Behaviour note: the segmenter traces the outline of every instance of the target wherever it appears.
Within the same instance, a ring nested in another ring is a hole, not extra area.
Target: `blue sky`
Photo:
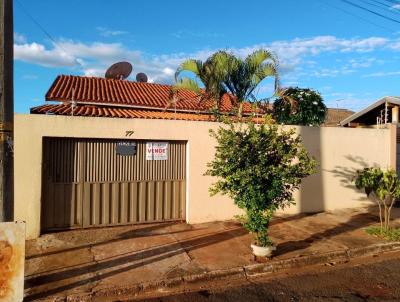
[[[131,62],[134,68],[132,80],[137,72],[146,72],[152,82],[171,83],[175,69],[186,58],[204,59],[217,49],[226,49],[243,56],[261,47],[270,49],[278,54],[283,86],[300,86],[318,90],[329,107],[341,107],[357,110],[385,95],[399,95],[400,69],[400,24],[388,21],[351,6],[340,0],[292,0],[270,1],[257,0],[192,1],[188,0],[152,1],[61,0],[55,1],[45,0],[37,1],[19,0],[14,3],[15,57],[15,112],[29,112],[29,108],[43,104],[46,91],[58,74],[68,74],[102,76],[108,66],[115,62],[125,60]],[[393,1],[392,8],[379,11],[400,21],[400,2]],[[272,82],[267,80],[260,86],[258,97],[269,97],[272,92]],[[23,11],[29,12],[52,37],[54,42]],[[361,0],[350,0],[356,3],[365,5]]]

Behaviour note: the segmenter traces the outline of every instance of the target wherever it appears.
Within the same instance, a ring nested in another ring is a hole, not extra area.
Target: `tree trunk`
[[[382,207],[380,202],[377,198],[377,203],[379,208],[379,212],[380,226],[381,234],[383,230],[383,222],[382,211]]]
[[[387,231],[388,229],[388,208],[385,202],[384,207],[384,230]]]
[[[241,118],[243,113],[243,102],[240,102],[239,104],[238,113],[238,117]]]

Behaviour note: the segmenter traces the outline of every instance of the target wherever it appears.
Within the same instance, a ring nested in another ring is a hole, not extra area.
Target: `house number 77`
[[[127,132],[126,130],[125,136],[128,137],[132,136],[134,133],[134,131],[132,130],[128,130]]]

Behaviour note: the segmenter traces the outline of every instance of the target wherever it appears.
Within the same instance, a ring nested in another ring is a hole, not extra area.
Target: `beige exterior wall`
[[[27,238],[34,238],[40,235],[42,141],[42,137],[65,137],[126,139],[126,131],[134,131],[130,139],[169,140],[184,140],[188,142],[187,147],[188,172],[187,179],[188,184],[186,218],[189,223],[194,223],[230,219],[235,215],[240,213],[231,200],[224,196],[210,197],[208,191],[213,179],[203,175],[206,169],[206,163],[213,159],[215,142],[209,135],[209,129],[216,129],[219,124],[211,122],[200,122],[136,119],[98,118],[40,115],[28,115],[16,114],[15,122],[15,219],[27,221]],[[382,129],[297,127],[298,132],[303,136],[305,144],[310,153],[316,157],[320,163],[320,172],[306,179],[296,196],[297,204],[285,211],[289,213],[312,212],[342,208],[363,206],[367,202],[362,193],[356,191],[349,181],[356,170],[364,166],[375,165],[390,167],[393,152],[390,129]]]

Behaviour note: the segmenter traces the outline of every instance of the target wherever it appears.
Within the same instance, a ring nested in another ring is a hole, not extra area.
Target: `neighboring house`
[[[378,127],[384,125],[393,123],[397,124],[399,120],[399,114],[400,98],[387,96],[388,97],[384,97],[358,112],[344,119],[340,123],[340,125],[346,127]]]
[[[400,173],[400,132],[398,128],[399,124],[399,115],[400,97],[387,96],[380,99],[367,107],[343,120],[339,124],[344,127],[349,127],[382,128],[392,125],[394,125],[392,132],[395,139],[397,143],[395,145],[396,150],[392,150],[396,155],[396,165],[395,167],[398,173]]]

